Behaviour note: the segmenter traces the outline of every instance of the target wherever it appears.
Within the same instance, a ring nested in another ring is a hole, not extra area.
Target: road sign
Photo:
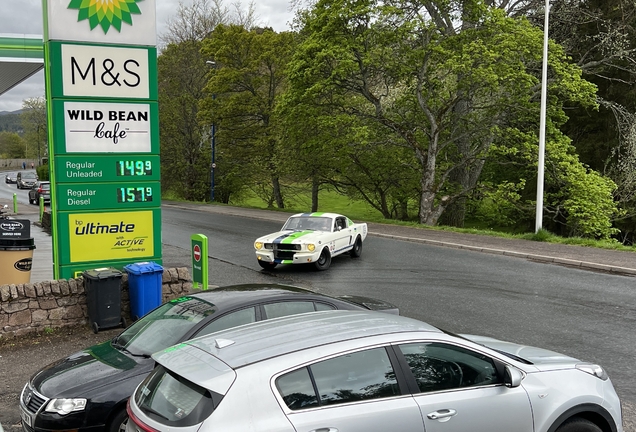
[[[85,268],[108,267],[120,268],[141,259],[161,263],[161,205],[158,97],[155,0],[144,0],[141,4],[107,1],[97,5],[77,0],[44,0],[45,75],[48,119],[48,143],[51,187],[51,216],[54,278],[70,278]]]
[[[206,290],[208,287],[208,262],[207,258],[208,254],[208,240],[206,236],[202,234],[193,234],[191,237],[192,263],[192,272],[193,288]]]

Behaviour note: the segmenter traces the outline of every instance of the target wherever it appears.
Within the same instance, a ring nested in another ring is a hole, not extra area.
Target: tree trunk
[[[439,221],[440,225],[444,225],[454,227],[463,228],[465,220],[466,206],[467,198],[462,196],[458,198],[448,205],[441,217]]]
[[[319,182],[316,176],[312,177],[312,185],[311,196],[312,200],[311,211],[313,212],[317,212],[318,210],[318,204],[319,194],[318,196],[319,188]]]
[[[272,178],[273,192],[274,199],[278,208],[280,209],[284,209],[285,208],[278,176],[273,176]]]

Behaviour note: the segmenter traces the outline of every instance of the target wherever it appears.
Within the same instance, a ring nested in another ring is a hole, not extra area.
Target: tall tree
[[[200,41],[184,41],[178,44],[170,44],[163,51],[158,60],[161,154],[162,166],[162,188],[185,199],[201,201],[209,197],[209,168],[210,160],[209,125],[200,124],[197,118],[199,101],[204,98],[203,89],[207,78],[208,70],[200,53]]]
[[[10,159],[25,158],[26,150],[25,143],[23,139],[16,133],[8,132],[4,131],[0,133],[0,157]]]
[[[408,148],[419,165],[419,221],[434,226],[449,204],[468,194],[476,184],[480,169],[491,145],[507,122],[511,106],[539,107],[535,98],[538,81],[534,73],[541,57],[542,34],[525,20],[508,18],[499,10],[485,7],[480,1],[415,2],[403,1],[386,2],[335,0],[322,0],[301,15],[305,38],[291,66],[292,91],[299,100],[308,100],[381,127],[393,145]],[[589,103],[594,88],[580,78],[580,71],[568,62],[563,52],[554,47],[551,59],[555,81],[566,88],[551,103],[560,105],[564,99]],[[471,25],[458,31],[454,29],[456,15],[470,20]],[[450,181],[459,170],[468,173],[470,182]]]
[[[42,161],[42,157],[47,155],[47,119],[46,100],[43,96],[38,98],[29,98],[24,100],[22,106],[22,111],[20,115],[24,133],[24,140],[26,141],[29,154],[25,157],[37,157],[39,165]]]
[[[232,7],[228,7],[218,0],[195,0],[188,4],[180,2],[174,17],[168,21],[168,31],[161,36],[164,46],[158,61],[161,148],[163,180],[162,188],[184,198],[194,200],[205,200],[210,197],[211,177],[211,123],[199,119],[199,103],[208,96],[203,90],[211,70],[206,61],[210,59],[201,53],[202,40],[210,35],[216,26],[233,22],[241,22],[252,26],[256,18],[252,2],[244,9],[240,2],[233,3]]]
[[[218,126],[219,150],[225,154],[225,163],[234,164],[234,169],[240,171],[244,177],[254,180],[255,189],[270,206],[274,204],[281,209],[285,206],[281,184],[281,171],[278,161],[280,149],[280,123],[276,114],[276,107],[286,87],[286,68],[294,48],[294,34],[287,32],[277,33],[270,29],[257,29],[249,30],[237,25],[219,25],[203,43],[202,51],[207,58],[213,59],[216,65],[205,91],[210,95],[201,105],[201,118]]]

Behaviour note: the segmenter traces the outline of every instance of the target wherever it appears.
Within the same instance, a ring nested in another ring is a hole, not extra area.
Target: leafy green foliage
[[[24,100],[22,106],[22,111],[20,117],[24,132],[23,137],[26,143],[27,153],[26,158],[36,158],[39,162],[46,154],[48,137],[47,120],[47,114],[46,101],[43,96],[38,98],[29,98]]]
[[[44,181],[49,181],[50,179],[49,164],[44,164],[46,165],[41,165],[36,167],[36,172],[39,179],[39,180]]]
[[[22,133],[22,125],[20,119],[20,113],[9,113],[0,115],[0,132],[9,132]]]
[[[26,149],[24,141],[17,133],[5,132],[0,132],[0,157],[9,159],[16,158],[24,158]]]
[[[180,43],[168,45],[158,59],[160,128],[162,175],[162,189],[176,194],[187,200],[202,201],[209,197],[211,152],[210,147],[210,125],[200,124],[197,118],[199,102],[202,98],[208,72],[205,62],[200,52],[200,43],[193,41],[185,41]]]
[[[372,1],[321,0],[303,15],[303,39],[290,66],[290,89],[286,100],[288,106],[311,106],[322,124],[330,114],[335,125],[330,128],[315,128],[326,141],[348,143],[332,153],[340,159],[339,171],[334,184],[346,178],[350,187],[388,218],[392,213],[388,200],[408,209],[409,201],[419,202],[419,221],[434,225],[450,204],[467,196],[478,183],[483,164],[496,154],[489,150],[494,145],[502,154],[518,152],[501,139],[504,135],[516,135],[527,151],[534,146],[527,139],[538,126],[537,73],[541,58],[543,34],[525,20],[508,18],[499,10],[485,7],[481,2],[427,3],[430,16],[443,18],[438,21],[410,13],[411,3],[399,1],[388,4]],[[549,112],[552,122],[562,124],[566,119],[562,108],[565,102],[594,107],[594,86],[582,79],[580,70],[568,60],[560,47],[552,45],[550,57],[552,86]],[[459,12],[463,21],[460,32],[445,25]],[[510,184],[521,184],[522,177],[509,176],[496,174]],[[536,160],[536,153],[523,152],[527,161]],[[395,185],[394,178],[409,178],[402,185]],[[495,194],[493,203],[501,201]]]
[[[219,25],[203,43],[202,51],[205,57],[215,63],[205,90],[208,96],[200,105],[201,112],[199,118],[203,121],[217,126],[218,169],[221,175],[219,186],[229,197],[231,193],[240,192],[249,185],[271,206],[275,203],[280,209],[285,206],[280,184],[281,171],[280,160],[285,158],[286,153],[280,139],[282,132],[279,119],[276,114],[276,108],[286,85],[286,69],[289,58],[294,48],[294,36],[290,33],[276,33],[269,29],[256,29],[249,31],[238,25]]]

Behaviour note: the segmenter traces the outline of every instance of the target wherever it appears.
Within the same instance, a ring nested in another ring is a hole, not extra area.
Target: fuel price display
[[[116,175],[119,176],[135,177],[144,176],[151,176],[153,171],[153,165],[151,160],[116,160]]]
[[[160,181],[160,158],[156,155],[133,155],[127,154],[114,156],[101,156],[97,158],[92,158],[85,156],[63,156],[57,157],[55,162],[59,183],[111,182],[126,183],[141,181],[141,182]]]
[[[152,202],[153,198],[153,187],[119,187],[116,192],[117,196],[117,203],[133,203]]]
[[[58,195],[58,204],[61,210],[68,211],[77,211],[89,209],[127,209],[156,207],[160,205],[161,188],[159,182],[146,182],[112,183],[101,183],[67,184],[59,185]]]

